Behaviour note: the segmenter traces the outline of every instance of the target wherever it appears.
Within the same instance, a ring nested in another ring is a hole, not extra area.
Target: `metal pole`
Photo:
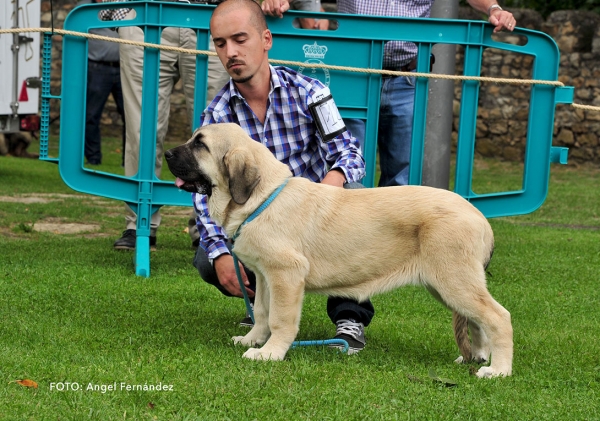
[[[12,112],[12,118],[17,120],[18,114],[18,109],[19,105],[18,100],[18,62],[19,58],[20,42],[19,33],[13,33],[13,43],[11,48],[13,55],[13,90],[12,101],[10,105]],[[14,7],[14,29],[19,27],[18,11],[19,12],[18,0],[15,0]]]
[[[450,157],[453,114],[454,81],[448,80],[431,79],[429,86],[429,97],[427,111],[427,128],[425,142],[423,173],[423,185],[447,189],[449,188]],[[456,45],[438,44],[432,48],[435,58],[435,63],[433,67],[433,73],[455,75],[455,65]],[[436,0],[433,5],[431,13],[432,18],[456,19],[458,15],[458,0]]]

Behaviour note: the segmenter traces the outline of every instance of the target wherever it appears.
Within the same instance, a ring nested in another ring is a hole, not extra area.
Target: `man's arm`
[[[326,175],[321,182],[322,184],[326,184],[338,187],[343,187],[347,181],[344,172],[339,169],[331,169]]]
[[[213,266],[220,284],[230,293],[235,296],[243,297],[237,277],[233,259],[226,244],[226,236],[222,228],[214,222],[208,213],[207,196],[194,193],[192,196],[198,222],[197,224],[200,237],[200,244]],[[250,284],[242,265],[240,263],[240,274],[245,285],[249,288]],[[254,296],[254,292],[248,288],[245,289],[250,297]]]
[[[515,29],[516,21],[512,13],[509,12],[502,9],[495,0],[467,0],[470,5],[475,9],[488,15],[488,22],[495,26],[494,32],[498,32],[504,29],[511,31]]]
[[[359,182],[365,175],[365,162],[357,141],[347,130],[326,143],[321,140],[321,146],[326,152],[325,158],[327,162],[333,162],[330,170],[322,181],[322,183],[342,186],[346,182]]]
[[[345,182],[359,182],[365,176],[365,163],[358,140],[348,131],[346,127],[329,89],[322,84],[318,79],[312,79],[309,84],[304,87],[306,89],[304,106],[307,115],[311,116],[311,123],[313,127],[315,140],[321,150],[325,160],[328,164],[330,170],[321,181],[327,184],[343,186]]]

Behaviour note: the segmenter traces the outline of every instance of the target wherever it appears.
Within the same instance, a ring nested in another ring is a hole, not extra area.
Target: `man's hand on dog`
[[[343,187],[346,181],[346,177],[342,171],[338,169],[333,170],[328,172],[321,182],[322,184],[326,184],[338,187]]]
[[[224,254],[214,260],[214,268],[220,283],[228,292],[237,297],[243,297],[243,296],[236,273],[232,255]],[[246,287],[246,291],[249,297],[254,297],[254,291],[249,289],[250,283],[245,272],[243,267],[240,262],[239,267],[243,282]]]

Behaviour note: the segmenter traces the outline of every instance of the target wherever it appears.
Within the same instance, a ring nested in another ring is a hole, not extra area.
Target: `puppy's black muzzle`
[[[176,184],[178,188],[190,192],[210,195],[212,192],[212,186],[210,181],[197,166],[194,158],[186,144],[165,151],[165,158],[168,166],[171,173],[177,177]]]
[[[170,171],[177,177],[184,179],[190,174],[189,167],[191,160],[189,159],[185,159],[184,156],[189,155],[189,152],[181,149],[181,148],[186,145],[182,145],[168,150],[164,153],[164,155]]]

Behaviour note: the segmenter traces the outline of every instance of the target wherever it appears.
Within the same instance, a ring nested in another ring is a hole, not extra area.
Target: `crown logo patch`
[[[316,40],[313,45],[307,44],[303,45],[303,50],[306,58],[310,58],[323,59],[325,58],[325,55],[328,50],[329,49],[325,46],[318,46]]]

